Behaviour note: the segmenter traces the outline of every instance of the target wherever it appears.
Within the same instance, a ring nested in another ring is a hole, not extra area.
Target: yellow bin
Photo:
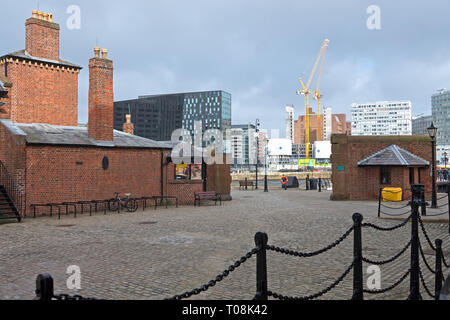
[[[382,191],[382,196],[383,202],[398,202],[402,201],[402,188],[384,188]]]

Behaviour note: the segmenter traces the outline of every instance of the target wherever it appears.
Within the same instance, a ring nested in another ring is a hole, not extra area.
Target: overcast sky
[[[431,95],[441,88],[450,88],[450,0],[411,1],[351,0],[306,1],[186,0],[114,1],[61,1],[39,0],[39,10],[54,13],[55,21],[61,25],[61,58],[83,66],[79,81],[79,122],[87,123],[88,61],[92,56],[95,44],[108,49],[110,58],[114,60],[115,71],[114,78],[115,100],[133,99],[139,95],[212,90],[225,90],[233,95],[233,124],[253,122],[259,117],[265,129],[279,128],[284,137],[284,106],[294,103],[296,116],[304,113],[304,100],[295,93],[300,88],[298,77],[308,78],[324,39],[330,40],[322,83],[323,105],[332,107],[334,113],[349,113],[351,103],[387,100],[412,100],[414,115],[431,113]],[[23,49],[25,41],[24,22],[38,6],[38,1],[1,1],[3,31],[0,43],[0,55]],[[381,30],[369,30],[366,23],[369,16],[366,12],[369,5],[377,5],[381,10]],[[81,29],[69,30],[66,22],[69,16],[66,12],[69,5],[78,5],[81,10]]]

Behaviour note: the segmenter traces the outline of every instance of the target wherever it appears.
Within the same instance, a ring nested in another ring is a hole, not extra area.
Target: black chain
[[[60,295],[55,295],[54,294],[53,299],[60,301],[89,301],[98,300],[94,298],[89,298],[83,297],[79,295],[74,295],[62,294],[58,294]]]
[[[382,227],[375,225],[371,223],[365,223],[361,225],[364,227],[368,227],[381,231],[391,231],[404,227],[409,221],[412,217],[412,215],[411,215],[403,222],[393,227]]]
[[[411,241],[409,241],[407,245],[397,254],[391,258],[387,260],[381,261],[376,261],[367,259],[363,257],[362,260],[367,263],[375,265],[382,265],[390,263],[396,260],[397,259],[406,252],[406,250],[410,247],[411,243]]]
[[[381,202],[381,206],[385,207],[386,208],[395,210],[399,209],[403,209],[411,205],[410,201],[409,203],[404,206],[400,207],[393,207],[387,206],[382,203]]]
[[[425,290],[427,293],[431,298],[435,299],[435,295],[431,293],[431,292],[427,286],[422,273],[421,269],[419,267],[419,273],[422,284],[425,289]]]
[[[236,261],[233,265],[231,265],[214,279],[210,281],[206,284],[200,287],[184,293],[180,295],[176,295],[171,298],[165,300],[180,300],[188,298],[194,295],[198,295],[202,292],[206,291],[210,288],[215,286],[219,282],[229,276],[229,274],[235,270],[249,259],[261,249],[255,248],[240,259]]]
[[[442,261],[446,268],[449,268],[450,267],[449,264],[447,264],[444,254],[443,250],[442,249],[441,247],[441,251]]]
[[[354,266],[354,261],[339,278],[332,284],[325,289],[315,294],[307,296],[299,297],[297,297],[285,296],[274,292],[268,291],[268,296],[271,296],[276,299],[283,300],[312,300],[320,297],[332,290],[335,287],[345,278],[352,269]]]
[[[410,273],[411,269],[409,269],[398,281],[389,287],[385,288],[386,289],[374,290],[364,290],[364,293],[373,294],[379,294],[384,293],[393,289],[402,283],[407,277]]]
[[[436,249],[433,244],[428,235],[428,233],[427,233],[422,220],[420,216],[421,215],[418,215],[418,219],[422,230],[425,237],[428,243],[432,249],[432,250],[436,251]]]
[[[420,241],[419,240],[419,245],[420,253],[424,262],[424,263],[430,272],[434,274],[437,272],[431,268],[427,260],[426,259],[423,249],[423,248]]]
[[[313,252],[307,253],[303,252],[299,252],[283,248],[272,246],[266,246],[266,249],[271,251],[297,257],[311,257],[322,254],[323,253],[329,250],[330,250],[338,245],[343,241],[351,234],[354,229],[353,225],[352,227],[337,240],[328,246],[319,250]]]

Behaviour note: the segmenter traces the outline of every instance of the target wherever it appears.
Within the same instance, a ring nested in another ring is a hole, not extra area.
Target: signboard
[[[345,171],[345,167],[343,166],[338,166],[337,169],[337,171]]]
[[[331,142],[329,141],[316,141],[314,144],[314,150],[315,158],[318,159],[330,159],[331,155]]]
[[[298,166],[301,167],[312,167],[316,166],[316,160],[314,159],[299,159]]]
[[[270,156],[291,156],[292,154],[292,141],[288,139],[269,139],[268,146],[268,151]]]

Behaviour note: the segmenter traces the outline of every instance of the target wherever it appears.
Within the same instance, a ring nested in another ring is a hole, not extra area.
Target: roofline
[[[144,99],[148,98],[164,96],[177,95],[196,94],[214,92],[222,92],[230,95],[232,94],[224,90],[207,90],[205,91],[199,91],[187,92],[169,93],[164,94],[146,95],[141,95],[136,99]],[[126,99],[125,101],[127,101]],[[120,102],[119,100],[118,102]]]
[[[59,61],[60,62],[49,60],[41,60],[37,57],[32,57],[34,58],[29,57],[25,57],[16,55],[10,53],[2,56],[0,56],[0,60],[5,59],[11,58],[14,59],[19,59],[27,61],[43,63],[56,66],[63,66],[81,70],[83,69],[83,67],[67,62],[67,63]]]
[[[163,150],[172,150],[172,148],[155,147],[135,146],[114,146],[98,145],[76,144],[68,144],[54,143],[56,144],[50,143],[46,143],[38,142],[40,143],[27,142],[26,140],[26,145],[29,146],[46,146],[67,147],[76,147],[95,148],[116,149],[142,149]]]

